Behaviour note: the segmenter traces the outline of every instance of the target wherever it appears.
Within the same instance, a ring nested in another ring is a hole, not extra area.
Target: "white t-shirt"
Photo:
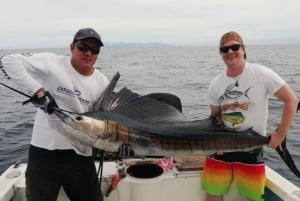
[[[243,131],[251,128],[255,131],[263,135],[266,135],[266,131],[268,114],[268,98],[279,90],[286,82],[277,74],[272,70],[264,66],[251,63],[247,63],[242,73],[235,78],[228,77],[224,71],[214,78],[210,85],[208,91],[209,101],[210,105],[221,106],[222,118],[225,125],[229,128],[238,131]]]
[[[93,111],[93,106],[101,97],[109,82],[105,76],[99,71],[95,69],[92,75],[88,76],[83,76],[76,71],[71,64],[71,57],[69,56],[58,55],[51,53],[41,53],[37,54],[29,54],[25,55],[19,54],[7,55],[1,59],[3,68],[14,83],[20,86],[25,86],[30,94],[33,95],[40,87],[44,87],[53,97],[60,108],[70,111],[81,113]],[[38,109],[35,120],[31,142],[32,145],[50,150],[61,149],[73,149],[79,154],[89,156],[92,154],[92,148],[74,140],[69,139],[61,133],[62,122],[55,114],[49,115]]]

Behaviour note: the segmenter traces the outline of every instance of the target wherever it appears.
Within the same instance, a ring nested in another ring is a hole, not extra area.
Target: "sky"
[[[101,35],[104,44],[117,43],[164,43],[176,45],[217,45],[221,36],[228,31],[234,30],[241,34],[246,44],[260,44],[277,43],[300,44],[300,0],[175,0],[23,0],[10,0],[1,3],[0,34],[0,49],[31,48],[53,48],[68,47],[76,31],[81,28],[92,27]]]

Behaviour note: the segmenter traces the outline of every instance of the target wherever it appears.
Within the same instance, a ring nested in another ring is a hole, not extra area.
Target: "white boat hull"
[[[153,178],[138,178],[127,174],[119,183],[117,187],[109,193],[109,195],[104,197],[105,201],[178,201],[188,200],[193,201],[205,200],[205,193],[200,188],[201,177],[202,171],[180,171],[176,168],[172,168],[171,170],[165,171],[160,175]],[[0,177],[0,201],[26,201],[25,194],[25,174],[26,164],[20,164],[15,167],[14,165],[8,168]],[[300,201],[300,189],[268,167],[266,167],[267,176],[266,189],[266,201],[275,201],[279,200],[288,201]],[[119,167],[116,162],[104,162],[103,168],[102,183],[101,188],[105,195],[113,181],[113,177],[117,172]],[[233,184],[230,193],[224,197],[224,201],[246,201],[247,199],[238,195],[235,187]],[[61,190],[57,201],[67,201],[69,200],[62,189]],[[99,166],[97,162],[95,166]]]

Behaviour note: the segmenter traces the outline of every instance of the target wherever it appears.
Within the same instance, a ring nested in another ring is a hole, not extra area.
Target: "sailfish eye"
[[[77,120],[79,121],[83,119],[82,116],[77,116],[76,119]]]

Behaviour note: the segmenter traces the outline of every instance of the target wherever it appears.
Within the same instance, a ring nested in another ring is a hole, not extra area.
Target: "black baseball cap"
[[[100,36],[94,29],[90,28],[83,28],[79,30],[78,30],[75,35],[73,41],[73,43],[80,40],[87,38],[92,38],[96,39],[99,43],[100,46],[103,46],[103,43]]]

